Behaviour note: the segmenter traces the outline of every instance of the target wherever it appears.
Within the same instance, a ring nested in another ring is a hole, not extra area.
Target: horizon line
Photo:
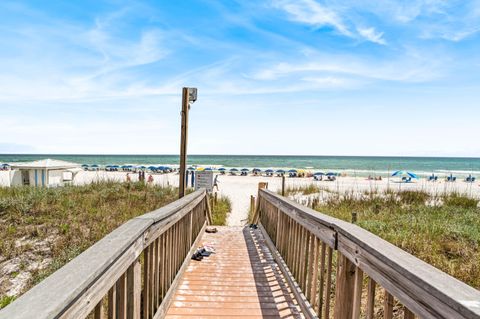
[[[265,157],[336,157],[353,157],[388,158],[446,158],[469,159],[480,159],[480,156],[458,156],[440,155],[442,156],[426,155],[419,156],[411,155],[322,155],[302,154],[298,155],[288,154],[187,154],[187,156],[234,156],[239,157],[241,156],[246,157],[250,156]],[[108,154],[79,153],[0,153],[0,156],[41,156],[39,155],[46,156],[177,156],[181,156],[178,154],[122,154],[118,153]]]

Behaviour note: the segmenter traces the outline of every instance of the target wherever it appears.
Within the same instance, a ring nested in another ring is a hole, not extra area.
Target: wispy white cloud
[[[362,28],[358,27],[357,30],[359,34],[367,40],[378,44],[385,45],[386,45],[386,41],[383,37],[384,32],[377,32],[374,27],[366,28]]]
[[[351,36],[351,33],[343,22],[340,16],[333,10],[313,0],[279,0],[272,3],[274,7],[284,10],[288,15],[291,20],[307,24],[317,28],[326,27],[331,27],[335,29],[343,35]]]

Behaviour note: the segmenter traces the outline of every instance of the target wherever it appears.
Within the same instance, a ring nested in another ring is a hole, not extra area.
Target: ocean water
[[[189,155],[188,160],[188,165],[208,165],[243,168],[251,168],[255,167],[262,168],[307,168],[317,171],[328,171],[345,172],[349,175],[357,175],[361,176],[376,173],[386,174],[398,170],[406,170],[421,174],[441,173],[466,174],[480,174],[480,158],[406,157],[379,157],[357,156],[272,156],[250,155]],[[115,164],[119,165],[128,164],[161,165],[159,164],[178,165],[179,161],[179,155],[63,155],[33,154],[29,155],[19,154],[0,154],[0,163],[22,162],[48,158],[57,159],[85,164],[95,164],[102,165]]]

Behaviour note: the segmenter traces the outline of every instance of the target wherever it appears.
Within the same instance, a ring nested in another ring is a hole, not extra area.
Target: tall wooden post
[[[179,193],[179,198],[181,198],[185,195],[186,187],[186,177],[185,175],[186,171],[187,153],[187,144],[188,122],[188,114],[190,106],[189,103],[189,88],[184,87],[182,91],[182,100],[181,123],[181,133],[180,156]]]
[[[282,196],[285,196],[285,177],[286,176],[282,175],[282,187],[281,192],[282,190]]]

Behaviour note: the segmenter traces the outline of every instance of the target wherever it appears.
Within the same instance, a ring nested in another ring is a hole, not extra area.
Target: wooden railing
[[[480,318],[480,292],[448,275],[367,231],[355,225],[327,216],[298,204],[272,192],[261,189],[258,196],[257,217],[259,227],[266,236],[268,244],[286,278],[289,282],[306,316],[313,318],[403,318],[443,318],[447,319],[468,318]]]
[[[159,209],[128,221],[19,298],[0,312],[0,319],[92,318],[96,319],[131,318],[161,318],[168,308],[171,297],[178,283],[177,279],[186,267],[191,253],[196,247],[206,225],[209,214],[208,198],[204,190],[199,190],[179,200]]]

